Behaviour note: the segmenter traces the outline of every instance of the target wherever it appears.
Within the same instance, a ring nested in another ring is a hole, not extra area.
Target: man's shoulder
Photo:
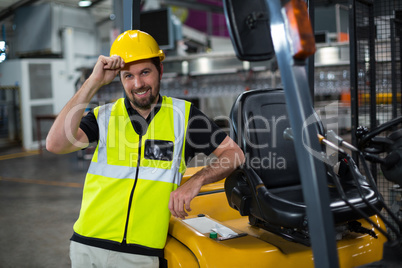
[[[125,103],[124,102],[124,98],[120,98],[116,100],[115,101],[101,104],[93,109],[93,112],[96,117],[98,117],[99,112],[104,113],[110,111],[116,107],[122,107],[120,108],[126,107]]]
[[[182,107],[183,111],[185,110],[190,116],[194,107],[195,107],[192,102],[182,99],[174,97],[162,96],[163,103],[165,104],[169,104],[169,102],[172,106],[176,106],[178,105]]]
[[[175,97],[173,97],[162,95],[162,99],[165,100],[169,100],[169,99],[171,100],[183,102],[191,104],[193,103],[187,100]]]

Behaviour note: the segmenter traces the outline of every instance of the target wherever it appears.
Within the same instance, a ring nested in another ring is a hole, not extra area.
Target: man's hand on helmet
[[[113,81],[113,80],[118,74],[125,63],[123,59],[119,56],[105,57],[107,56],[100,55],[96,63],[92,73],[89,79],[91,79],[96,85],[100,87],[104,85],[108,84]]]

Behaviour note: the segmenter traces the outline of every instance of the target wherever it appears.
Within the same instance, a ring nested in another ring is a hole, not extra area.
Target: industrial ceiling
[[[52,3],[69,7],[80,8],[78,4],[81,0],[0,0],[0,23],[5,23],[3,22],[11,19],[15,10],[19,7],[26,5],[41,4],[48,3]],[[108,18],[113,11],[112,0],[92,0],[93,4],[89,7],[87,7],[93,14],[97,19],[97,21],[103,20],[104,18]]]
[[[12,38],[14,34],[13,19],[15,11],[20,7],[28,5],[36,5],[50,3],[78,9],[80,0],[0,0],[0,30],[2,36],[7,36],[7,39]],[[190,9],[208,11],[214,13],[223,13],[222,0],[141,0],[141,5],[143,6],[151,3],[156,3],[162,6],[176,6]],[[111,14],[114,14],[113,5],[114,1],[125,1],[123,0],[91,0],[92,6],[86,7],[93,16],[97,25],[99,25],[110,20]],[[309,0],[314,6],[333,5],[339,3],[345,4],[350,0]]]
[[[66,6],[80,8],[78,4],[81,0],[0,0],[0,23],[3,23],[3,20],[11,16],[12,16],[14,10],[20,6],[32,4],[49,3],[49,2]],[[216,8],[216,3],[222,2],[222,0],[199,1],[195,0],[153,0],[154,2],[158,2],[162,4],[169,5],[183,6],[183,7],[208,10],[215,12],[218,12],[222,9]],[[92,0],[92,4],[89,8],[97,18],[98,21],[102,20],[108,17],[113,11],[113,0]],[[346,4],[349,0],[313,0],[314,6],[323,5],[331,5],[339,3]],[[146,0],[142,0],[141,3],[147,2]],[[149,2],[152,0],[148,0]]]

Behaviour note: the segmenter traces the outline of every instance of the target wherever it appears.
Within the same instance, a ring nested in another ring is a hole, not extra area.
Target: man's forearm
[[[87,138],[82,135],[81,131],[79,131],[79,125],[84,112],[90,101],[98,89],[91,81],[87,80],[80,89],[66,105],[59,114],[48,134],[46,141],[46,147],[48,151],[61,154],[63,153],[67,153],[78,150],[87,146],[88,142]]]
[[[83,148],[88,145],[88,139],[86,135],[79,127],[80,122],[83,114],[90,101],[100,87],[110,83],[116,76],[124,66],[124,62],[121,57],[117,56],[108,57],[100,55],[90,76],[79,90],[61,111],[49,132],[46,142],[46,147],[49,151],[62,154],[72,152]]]
[[[117,56],[107,57],[100,55],[90,76],[79,90],[61,111],[49,132],[46,143],[46,148],[50,151],[56,153],[67,153],[75,151],[85,147],[88,145],[88,139],[86,135],[79,127],[80,122],[83,114],[90,101],[100,87],[110,83],[116,76],[124,66],[124,62],[121,57]]]
[[[171,193],[169,204],[169,209],[174,217],[184,218],[188,215],[184,208],[188,211],[191,211],[190,204],[191,200],[198,194],[202,186],[211,183],[218,181],[226,177],[245,161],[244,155],[242,151],[233,140],[228,137],[227,136],[221,144],[213,153],[218,157],[208,165],[194,175],[185,183]]]
[[[221,180],[225,178],[229,175],[239,166],[244,162],[244,156],[242,152],[235,149],[231,149],[224,152],[220,155],[212,160],[209,164],[195,174],[195,179],[199,179],[202,181],[202,185],[204,185],[215,182]]]

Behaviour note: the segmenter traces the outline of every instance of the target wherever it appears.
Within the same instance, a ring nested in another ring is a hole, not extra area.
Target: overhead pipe
[[[36,2],[40,0],[21,0],[0,11],[0,21],[4,20],[5,19],[14,14],[15,10],[23,6],[34,4]]]
[[[90,1],[92,2],[91,5],[83,7],[81,8],[91,8],[104,1],[105,0],[93,0],[95,1]]]

